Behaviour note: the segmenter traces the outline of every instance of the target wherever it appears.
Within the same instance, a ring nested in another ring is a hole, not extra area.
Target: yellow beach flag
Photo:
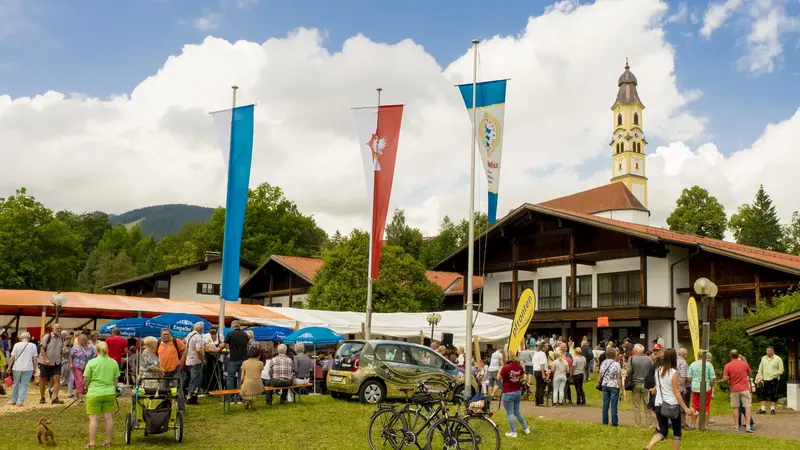
[[[508,344],[508,350],[509,354],[516,354],[525,337],[525,334],[534,314],[535,306],[535,297],[532,289],[529,288],[524,290],[519,299],[517,306],[515,317],[513,321]]]
[[[690,331],[693,349],[695,358],[699,358],[700,347],[699,324],[699,319],[696,301],[693,296],[688,299],[687,312],[688,324]]]

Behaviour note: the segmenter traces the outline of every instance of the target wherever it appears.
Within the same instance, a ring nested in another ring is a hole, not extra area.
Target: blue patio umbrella
[[[307,327],[296,331],[291,334],[284,339],[284,343],[289,344],[301,343],[305,345],[320,346],[342,343],[344,341],[344,337],[336,333],[332,329],[321,327]]]
[[[284,342],[282,341],[294,331],[289,328],[277,326],[259,326],[261,327],[249,328],[248,330],[253,332],[255,341],[267,342],[269,341]]]
[[[190,333],[194,324],[198,322],[203,322],[205,332],[211,328],[211,323],[204,319],[190,314],[176,313],[159,315],[147,321],[148,326],[156,328],[169,328],[173,336],[180,338],[184,337]]]
[[[112,334],[113,329],[118,328],[121,336],[139,338],[150,336],[156,337],[160,336],[160,328],[152,327],[147,324],[148,319],[140,318],[128,318],[110,322],[104,326],[99,331],[100,334]]]

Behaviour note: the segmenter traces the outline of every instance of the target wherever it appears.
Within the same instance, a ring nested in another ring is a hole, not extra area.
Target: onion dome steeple
[[[634,74],[630,71],[630,67],[626,58],[625,70],[618,80],[619,89],[616,101],[619,103],[641,103],[637,89],[638,82]]]

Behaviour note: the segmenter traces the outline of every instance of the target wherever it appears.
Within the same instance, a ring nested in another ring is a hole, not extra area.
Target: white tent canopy
[[[267,308],[293,320],[291,321],[257,318],[240,318],[244,320],[263,325],[271,325],[295,327],[294,320],[299,327],[316,326],[327,327],[342,335],[362,333],[362,325],[365,321],[365,313],[312,310],[292,308]],[[431,328],[426,319],[429,313],[374,313],[372,317],[372,336],[418,339],[422,331],[425,337],[430,337]],[[478,337],[480,343],[502,344],[507,341],[511,328],[512,320],[483,313],[475,312],[473,335]],[[441,318],[434,331],[434,339],[440,339],[443,333],[453,333],[453,346],[466,346],[466,311],[439,311]]]

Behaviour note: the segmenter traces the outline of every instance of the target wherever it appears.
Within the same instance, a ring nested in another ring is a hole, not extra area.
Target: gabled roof
[[[614,182],[603,186],[547,201],[539,204],[541,206],[588,214],[594,214],[605,211],[620,210],[636,210],[650,212],[622,182]]]
[[[146,280],[152,278],[157,278],[171,275],[181,271],[200,267],[206,265],[210,265],[220,263],[222,262],[222,257],[214,257],[188,265],[157,272],[150,273],[124,280],[104,286],[103,289],[117,289],[123,286],[134,282]],[[257,268],[259,265],[244,258],[240,258],[240,267],[244,267],[251,271]]]
[[[242,285],[246,284],[249,280],[255,276],[269,261],[273,261],[293,272],[304,279],[312,285],[318,272],[324,265],[324,259],[277,255],[272,255],[268,261],[263,264],[255,271],[251,275]],[[426,271],[426,277],[449,295],[453,294],[452,290],[462,278],[460,274],[452,272],[436,271]],[[482,287],[482,277],[475,277],[481,279],[480,283]],[[474,282],[474,286],[478,286],[477,282]],[[463,286],[460,292],[463,293]]]
[[[465,285],[466,277],[460,277],[457,282],[457,283],[448,293],[448,295],[463,295],[465,290]],[[473,292],[479,290],[483,288],[484,281],[484,277],[480,276],[473,276]]]

